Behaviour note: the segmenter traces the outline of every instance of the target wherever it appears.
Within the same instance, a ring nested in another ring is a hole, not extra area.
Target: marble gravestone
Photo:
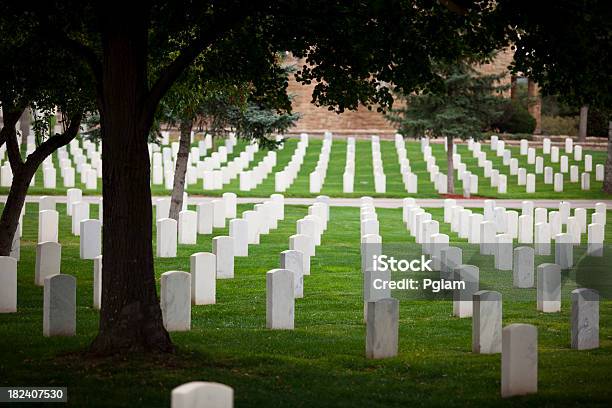
[[[60,273],[61,263],[61,246],[58,242],[42,242],[37,244],[36,251],[35,274],[35,284],[39,286],[43,286],[46,278]]]
[[[229,234],[234,240],[234,256],[239,257],[244,257],[248,256],[248,222],[244,219],[240,219],[236,218],[229,221]]]
[[[452,280],[454,268],[462,264],[462,249],[457,247],[446,247],[440,250],[440,279]]]
[[[518,247],[514,249],[513,264],[513,286],[519,288],[530,288],[534,286],[534,250],[530,247]]]
[[[17,260],[11,257],[4,256],[0,256],[0,313],[12,313],[17,312]]]
[[[233,408],[234,404],[234,392],[232,388],[223,384],[212,382],[201,382],[191,382],[183,384],[173,389],[171,395],[171,408],[200,408],[204,407],[217,408]]]
[[[58,242],[58,236],[59,214],[56,210],[44,210],[39,212],[38,233],[38,242],[42,242],[49,241]]]
[[[456,266],[453,270],[453,281],[464,282],[464,289],[453,289],[453,315],[460,318],[472,317],[473,311],[473,296],[479,289],[479,268],[472,265],[463,264]]]
[[[289,237],[289,248],[292,250],[297,250],[303,253],[303,275],[310,275],[310,257],[309,252],[312,244],[310,236],[300,234],[296,234]]]
[[[572,291],[571,296],[572,305],[571,330],[571,346],[573,349],[584,350],[599,348],[599,293],[593,289],[580,288]]]
[[[303,252],[296,250],[286,250],[281,252],[280,257],[280,268],[289,270],[294,273],[294,298],[303,298],[304,275],[303,272]]]
[[[500,292],[483,290],[484,291],[477,291],[473,296],[472,340],[472,349],[473,353],[482,354],[488,354],[501,353],[502,349],[502,297]]]
[[[286,329],[290,330],[294,329],[294,272],[287,269],[274,269],[267,272],[266,277],[266,327],[270,329]]]
[[[102,247],[102,223],[97,219],[82,220],[80,226],[80,259],[93,259],[97,256],[101,255]]]
[[[102,268],[103,256],[99,255],[94,258],[93,269],[93,305],[94,309],[99,310],[101,309],[102,299]]]
[[[171,258],[176,257],[177,251],[177,224],[176,220],[169,218],[164,218],[157,221],[156,238],[156,252],[158,257],[162,257]]]
[[[386,298],[368,303],[366,321],[366,357],[372,359],[379,359],[397,356],[398,350],[399,328],[399,303],[397,299],[390,298]]]
[[[216,303],[216,257],[213,253],[203,252],[199,252],[191,255],[190,260],[191,286],[191,300],[193,305],[207,305]]]
[[[501,396],[504,398],[520,395],[525,395],[537,392],[538,380],[538,352],[537,347],[538,343],[536,326],[526,324],[512,324],[503,328],[502,335],[502,353],[501,376]]]
[[[60,274],[47,277],[44,281],[43,328],[43,334],[45,337],[58,336],[74,336],[76,333],[76,278],[70,275]]]
[[[213,252],[216,257],[216,273],[217,279],[230,279],[234,278],[234,239],[229,236],[218,236],[213,238]]]
[[[537,269],[537,310],[547,313],[559,312],[561,308],[561,268],[556,264],[545,263],[538,266]]]
[[[191,276],[189,273],[180,271],[171,271],[161,274],[160,291],[160,302],[164,327],[169,331],[189,331],[191,328]]]
[[[184,244],[193,245],[197,243],[198,224],[197,223],[197,212],[190,210],[184,210],[179,212],[178,231],[178,244]]]

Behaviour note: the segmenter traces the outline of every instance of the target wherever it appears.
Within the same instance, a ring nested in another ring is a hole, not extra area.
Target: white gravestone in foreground
[[[397,299],[390,298],[386,298],[368,303],[366,321],[366,357],[372,359],[379,359],[397,356],[398,351],[399,325],[399,303]]]
[[[571,345],[573,349],[584,350],[599,348],[599,295],[597,291],[590,289],[582,288],[573,290],[571,294],[572,306],[572,315],[571,320],[572,324],[571,331]]]
[[[274,269],[267,272],[266,277],[266,327],[270,329],[288,329],[292,330],[294,327],[294,272],[286,269]]]
[[[43,333],[44,337],[57,336],[74,336],[76,333],[76,278],[70,275],[58,274],[46,278],[44,282]]]
[[[473,298],[472,340],[472,352],[479,354],[489,354],[500,353],[502,350],[502,297],[500,292],[483,290],[474,293]]]
[[[13,258],[5,256],[0,256],[0,313],[12,313],[17,312],[17,260]]]
[[[526,324],[512,324],[503,328],[502,337],[501,392],[503,398],[511,397],[517,395],[525,395],[537,392],[538,378],[538,349],[537,329],[535,326]]]
[[[160,297],[160,302],[164,326],[167,331],[189,331],[191,328],[191,276],[189,273],[180,271],[171,271],[161,274]]]
[[[190,382],[181,385],[173,389],[171,395],[171,408],[201,408],[205,407],[214,408],[233,408],[234,396],[233,388],[223,384],[211,382]]]

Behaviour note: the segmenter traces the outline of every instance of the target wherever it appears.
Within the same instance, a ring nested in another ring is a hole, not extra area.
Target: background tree
[[[510,39],[514,42],[515,53],[512,71],[520,72],[536,81],[545,95],[558,95],[562,101],[568,105],[576,107],[589,106],[590,110],[597,109],[607,113],[612,112],[612,66],[600,62],[612,59],[612,8],[607,0],[561,1],[547,0],[535,2],[524,0],[499,0],[497,10],[498,16],[503,16],[514,29],[509,31]],[[608,140],[608,158],[605,165],[604,191],[612,194],[612,141]],[[612,129],[612,117],[608,117],[610,129]]]
[[[191,132],[194,127],[204,129],[216,139],[227,136],[229,131],[234,131],[238,137],[244,140],[256,140],[260,146],[270,149],[276,149],[278,144],[268,136],[274,133],[286,131],[299,117],[291,112],[291,105],[284,86],[287,82],[288,68],[269,77],[267,81],[277,81],[272,87],[265,81],[239,82],[228,78],[208,79],[203,75],[202,61],[196,61],[161,101],[157,113],[158,130],[162,126],[178,127],[179,131],[179,147],[176,161],[169,217],[177,220],[182,206],[186,172],[188,163]]]
[[[441,66],[439,72],[440,78],[423,92],[405,95],[405,107],[394,110],[387,116],[390,120],[398,125],[398,132],[407,137],[439,137],[446,138],[447,150],[447,193],[454,194],[453,142],[456,138],[464,140],[470,138],[478,139],[483,131],[487,129],[493,121],[501,115],[506,102],[502,98],[500,94],[506,87],[497,84],[503,75],[480,75],[466,62],[458,62],[457,64]]]
[[[47,40],[36,36],[29,20],[21,15],[14,18],[0,20],[0,61],[0,104],[4,116],[3,126],[0,132],[0,146],[6,143],[6,150],[13,176],[9,193],[0,218],[0,255],[9,256],[13,240],[30,183],[41,163],[57,149],[69,143],[77,134],[83,114],[93,107],[93,94],[89,81],[89,75],[84,64],[66,51],[53,49]],[[19,145],[16,125],[19,120],[27,116],[29,122],[30,108],[41,116],[33,123],[37,131],[36,148],[24,158],[21,147],[27,143],[27,136],[22,132],[22,146]],[[45,119],[54,113],[57,107],[63,112],[63,133],[54,134],[53,123]],[[5,12],[4,6],[0,6],[0,13]]]

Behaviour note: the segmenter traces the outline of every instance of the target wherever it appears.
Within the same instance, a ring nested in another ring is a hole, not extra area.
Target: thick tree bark
[[[25,200],[30,182],[37,168],[31,164],[25,165],[19,170],[13,174],[13,179],[7,199],[0,218],[0,256],[10,256],[14,236],[17,230],[19,219]]]
[[[609,123],[608,144],[607,147],[607,159],[605,165],[605,170],[603,187],[603,191],[612,194],[612,120],[610,120]]]
[[[581,143],[585,143],[586,141],[587,134],[588,112],[588,105],[583,105],[580,109],[579,131],[579,135],[578,142]]]
[[[169,212],[169,217],[178,221],[179,213],[181,211],[183,203],[183,194],[185,190],[185,179],[188,161],[190,150],[191,132],[193,124],[193,120],[185,120],[180,122],[180,139],[174,176],[174,181],[171,200],[171,204]]]
[[[148,15],[145,9],[133,13],[128,11],[117,13],[109,11],[101,17],[103,54],[100,83],[99,108],[101,114],[104,216],[103,233],[103,250],[104,262],[102,282],[102,300],[99,333],[92,345],[92,352],[103,355],[141,351],[171,352],[173,348],[170,338],[163,325],[154,272],[152,237],[152,206],[150,184],[150,174],[147,138],[154,112],[146,109],[148,99],[147,56]]]
[[[453,159],[452,161],[453,155],[453,136],[447,136],[447,194],[455,194],[454,181],[454,174]]]

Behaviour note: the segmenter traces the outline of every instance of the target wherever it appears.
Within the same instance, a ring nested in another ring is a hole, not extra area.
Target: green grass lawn
[[[18,314],[0,314],[0,386],[67,386],[69,405],[77,407],[169,407],[171,389],[180,384],[197,380],[222,382],[235,388],[236,406],[444,406],[480,405],[485,406],[545,405],[550,406],[609,406],[612,399],[612,301],[602,301],[600,308],[601,348],[590,351],[570,350],[570,291],[575,287],[571,274],[564,273],[562,313],[543,314],[536,311],[534,289],[515,290],[511,286],[511,272],[492,271],[492,257],[481,257],[481,281],[504,294],[504,325],[521,322],[537,325],[539,342],[539,393],[531,396],[502,400],[500,396],[500,356],[471,354],[471,319],[452,318],[452,303],[447,300],[406,300],[402,293],[394,293],[400,300],[399,355],[393,359],[366,360],[359,247],[359,209],[333,206],[329,226],[312,261],[312,275],[305,277],[304,299],[296,300],[294,331],[274,331],[265,329],[265,271],[279,266],[279,253],[288,248],[288,237],[295,233],[295,222],[308,212],[304,206],[286,206],[286,217],[277,230],[261,238],[261,245],[249,247],[250,257],[236,259],[235,279],[217,281],[217,305],[192,307],[192,331],[171,334],[177,349],[175,355],[147,357],[139,355],[110,359],[92,359],[84,353],[97,332],[98,314],[92,307],[92,261],[79,259],[79,239],[70,235],[70,220],[65,214],[65,206],[59,205],[63,273],[77,276],[77,337],[42,337],[43,289],[33,284],[37,227],[37,204],[28,204],[25,216],[18,276]],[[377,209],[381,234],[386,244],[407,244],[412,241],[402,225],[400,209]],[[211,236],[199,235],[197,245],[180,245],[176,259],[156,259],[156,276],[168,270],[189,270],[189,256],[196,251],[211,251]],[[441,230],[465,248],[464,260],[478,258],[442,221],[442,209],[431,209],[434,218],[441,222]],[[609,265],[612,250],[595,265]],[[606,228],[606,242],[612,242],[612,226]],[[215,229],[215,235],[227,235],[227,229]],[[358,143],[357,151],[367,149],[369,144]],[[538,257],[536,265],[550,258]],[[239,205],[240,213],[251,205]],[[96,217],[97,207],[92,206],[92,217]]]
[[[377,197],[405,197],[407,193],[403,185],[398,158],[393,141],[381,140],[381,154],[387,181],[387,191],[384,195],[375,193],[372,167],[371,142],[367,140],[356,140],[356,157],[354,193],[348,194],[343,193],[342,177],[346,162],[346,139],[337,137],[333,142],[327,174],[321,193],[334,197],[359,197],[365,195]],[[510,176],[508,166],[503,166],[501,157],[497,158],[487,145],[482,145],[488,159],[493,161],[493,167],[508,176],[508,194],[497,194],[497,188],[490,188],[490,179],[484,179],[482,168],[477,167],[477,161],[467,149],[467,144],[458,145],[458,151],[469,171],[479,176],[479,189],[477,196],[499,198],[554,198],[565,199],[612,198],[612,195],[602,193],[602,182],[595,181],[594,165],[605,163],[606,151],[583,151],[583,156],[590,153],[593,157],[593,171],[591,175],[591,190],[582,192],[579,183],[569,183],[569,173],[564,175],[564,191],[560,193],[553,192],[553,185],[544,185],[543,173],[536,176],[536,193],[527,194],[524,186],[517,186],[517,176]],[[292,138],[287,141],[285,147],[277,152],[277,164],[265,180],[258,186],[250,191],[240,191],[238,178],[225,185],[223,190],[203,190],[202,182],[189,186],[187,190],[189,194],[217,196],[227,191],[232,191],[243,197],[266,197],[274,192],[274,173],[281,170],[286,166],[295,150],[298,139]],[[290,197],[311,197],[319,194],[309,194],[309,174],[315,169],[323,140],[311,138],[302,167],[295,181],[283,195]],[[440,198],[429,178],[418,141],[406,141],[407,156],[410,161],[412,170],[418,177],[418,196],[422,198]],[[43,188],[42,168],[37,171],[35,186],[30,187],[29,194],[65,194],[66,190],[63,186],[57,156],[53,155],[57,172],[57,188],[53,190]],[[432,153],[436,158],[441,171],[446,173],[446,155],[442,144],[432,144]],[[534,165],[527,165],[527,156],[519,156],[519,147],[509,147],[513,157],[519,159],[519,167],[525,167],[530,174],[535,172]],[[77,173],[76,187],[83,189],[84,194],[101,194],[102,181],[98,179],[98,190],[86,190]],[[245,141],[239,140],[228,160],[240,154],[245,148]],[[168,195],[170,191],[159,185],[152,185],[153,195]],[[263,149],[257,152],[249,168],[254,167],[267,153]],[[559,172],[559,163],[549,163],[550,156],[546,156],[545,166],[553,167],[555,172]],[[578,164],[582,173],[585,162],[573,162],[573,155],[569,155],[569,165]],[[461,195],[462,191],[460,183],[456,181],[456,192]],[[0,194],[8,194],[8,188],[1,187]],[[542,151],[538,147],[537,154],[542,156]]]

